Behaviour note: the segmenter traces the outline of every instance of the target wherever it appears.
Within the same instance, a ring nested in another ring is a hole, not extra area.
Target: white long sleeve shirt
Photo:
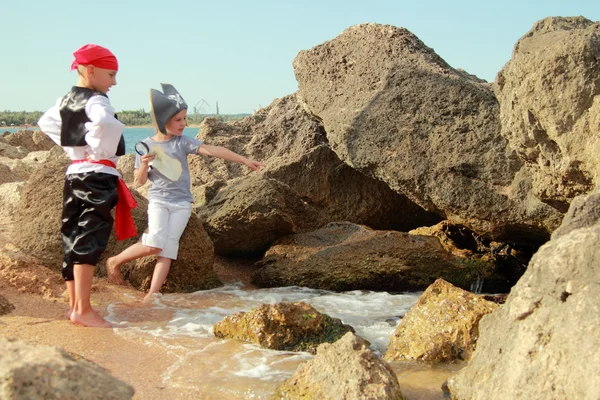
[[[83,160],[87,158],[94,160],[108,159],[116,165],[118,158],[115,154],[125,125],[115,118],[115,111],[107,97],[98,95],[90,98],[86,104],[85,111],[90,121],[84,125],[89,132],[85,135],[86,146],[78,146],[74,147],[62,146],[68,157],[74,160]],[[40,119],[38,123],[43,133],[49,136],[56,144],[61,145],[61,123],[60,108],[63,98],[59,98],[54,106],[49,109]],[[114,168],[100,164],[86,163],[78,163],[68,166],[66,174],[93,172],[100,172],[120,176],[119,172]]]

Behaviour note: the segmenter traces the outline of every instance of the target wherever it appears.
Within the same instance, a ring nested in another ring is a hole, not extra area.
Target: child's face
[[[117,71],[105,69],[97,67],[92,66],[88,71],[88,75],[90,82],[94,89],[103,93],[107,93],[111,87],[117,84],[116,77]]]
[[[187,108],[179,112],[169,119],[165,126],[167,133],[173,135],[177,136],[181,136],[187,124]]]

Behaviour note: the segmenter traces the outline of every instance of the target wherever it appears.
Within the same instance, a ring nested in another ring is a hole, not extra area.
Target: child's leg
[[[159,293],[167,277],[172,261],[177,259],[177,255],[179,246],[179,241],[186,227],[191,215],[191,203],[183,204],[172,204],[168,206],[170,211],[166,226],[166,244],[160,253],[158,253],[158,259],[154,271],[150,289],[143,301],[148,301],[153,293]]]
[[[106,269],[109,282],[119,285],[124,285],[125,283],[122,273],[120,269],[122,265],[132,260],[151,255],[158,254],[161,250],[160,248],[150,247],[138,242],[124,250],[116,256],[107,258]]]
[[[159,293],[165,281],[171,266],[172,260],[169,258],[159,256],[154,270],[150,288],[148,293],[144,298],[144,302],[149,301],[152,295],[156,293]]]
[[[91,302],[91,293],[94,270],[94,266],[87,264],[75,264],[74,267],[75,282],[74,280],[75,292],[75,307],[71,315],[71,321],[75,323],[90,327],[97,327],[108,328],[112,326],[110,323],[105,320],[92,309]]]
[[[151,255],[155,255],[159,253],[163,247],[167,236],[167,229],[169,217],[169,211],[167,205],[154,201],[150,201],[148,207],[148,233],[142,234],[142,241],[135,244],[129,247],[116,256],[108,258],[106,264],[106,269],[109,281],[115,284],[125,284],[120,268],[124,264],[135,259]]]
[[[67,315],[67,319],[70,319],[72,313],[75,307],[75,285],[74,280],[70,280],[66,281],[67,292],[69,297],[69,311]]]

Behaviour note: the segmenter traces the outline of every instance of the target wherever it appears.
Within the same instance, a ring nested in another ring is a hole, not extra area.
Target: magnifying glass
[[[148,154],[150,150],[147,144],[143,142],[139,141],[141,142],[137,142],[134,147],[136,152],[141,156]]]

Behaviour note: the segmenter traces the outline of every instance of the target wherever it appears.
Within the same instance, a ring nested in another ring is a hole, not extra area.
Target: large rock
[[[34,170],[39,166],[49,162],[61,160],[66,162],[68,159],[61,147],[55,145],[51,150],[45,151],[42,150],[25,153],[18,158],[12,158],[0,156],[0,183],[13,182],[19,182],[26,181]]]
[[[9,182],[7,183],[0,184],[0,202],[2,205],[2,210],[0,211],[0,215],[11,214],[20,206],[21,194],[23,190],[24,184],[23,182]]]
[[[178,258],[172,262],[171,268],[161,291],[166,292],[191,292],[210,289],[223,285],[213,270],[214,258],[214,248],[211,241],[198,218],[193,213],[180,240]],[[138,289],[144,291],[149,289],[156,261],[156,256],[147,256],[126,264],[123,268],[125,279]]]
[[[221,338],[229,338],[256,344],[264,348],[278,350],[315,352],[318,345],[324,343],[333,343],[348,332],[354,332],[353,328],[342,323],[340,319],[331,317],[319,312],[310,305],[302,302],[292,303],[281,302],[272,305],[264,304],[248,312],[241,312],[228,316],[220,322],[214,325],[214,336]]]
[[[22,147],[12,145],[4,142],[0,142],[0,156],[5,157],[12,159],[21,159],[27,155],[28,151]]]
[[[220,191],[214,199],[206,206],[198,210],[198,215],[202,219],[206,230],[214,243],[215,251],[220,254],[233,254],[256,253],[264,251],[268,246],[280,237],[293,233],[303,231],[316,226],[318,211],[298,197],[289,187],[273,179],[264,179],[259,173],[235,180],[225,189]]]
[[[509,147],[506,139],[501,136],[499,104],[489,85],[463,71],[455,70],[409,31],[387,25],[362,24],[348,28],[335,39],[298,54],[294,61],[294,69],[299,85],[299,94],[311,112],[323,122],[331,147],[344,162],[366,175],[385,182],[392,190],[407,197],[426,210],[437,213],[454,223],[467,226],[479,234],[498,240],[536,243],[547,240],[550,231],[559,225],[560,212],[527,195],[527,176],[520,177],[518,187],[511,187],[523,163]]]
[[[77,360],[67,353],[59,348],[47,346],[35,346],[22,342],[0,338],[0,395],[3,399],[22,400],[56,400],[69,399],[90,400],[103,399],[118,400],[133,399],[134,390],[131,386],[107,373],[104,369],[95,364],[84,359]]]
[[[63,250],[60,230],[63,199],[63,192],[65,176],[65,171],[69,164],[69,161],[51,161],[34,170],[25,185],[21,197],[21,203],[15,212],[15,225],[19,227],[13,234],[14,243],[25,253],[38,258],[41,263],[58,271],[62,270]],[[142,232],[147,226],[147,201],[133,191],[134,196],[139,204],[132,214],[138,232]],[[113,231],[106,253],[114,254],[135,243],[136,237],[125,241],[117,241]],[[104,263],[101,262],[103,271]]]
[[[0,295],[0,316],[8,314],[14,310],[15,306],[7,300],[4,296]]]
[[[46,134],[38,130],[20,130],[4,137],[4,142],[13,146],[24,148],[27,152],[38,151],[47,151],[56,145]]]
[[[316,356],[312,359],[299,367],[291,378],[284,382],[278,389],[275,397],[279,399],[290,399],[325,400],[342,399],[365,400],[404,400],[403,396],[396,376],[391,367],[371,350],[367,342],[351,333],[347,333],[339,340],[332,344],[324,344],[318,347]]]
[[[384,357],[387,361],[398,360],[410,360],[434,362],[449,362],[459,360],[468,360],[475,348],[479,335],[479,321],[485,315],[490,313],[496,309],[498,305],[481,297],[454,286],[442,279],[438,279],[420,296],[418,301],[403,318],[392,336]]]
[[[243,166],[212,157],[189,157],[193,191],[196,197],[196,211],[205,221],[206,228],[213,239],[217,253],[262,252],[276,239],[286,234],[304,232],[337,220],[346,220],[382,229],[406,230],[439,221],[439,215],[426,212],[405,197],[394,192],[384,183],[364,175],[344,164],[330,148],[321,123],[304,110],[294,94],[281,99],[277,99],[268,107],[241,121],[225,124],[213,119],[204,119],[198,138],[205,142],[226,147],[234,151],[264,162],[267,166],[262,172],[256,173]],[[239,220],[244,222],[244,230],[253,232],[253,236],[241,243],[239,223],[228,223]],[[280,221],[283,214],[287,227],[282,227],[280,222],[273,224],[274,219]],[[234,207],[232,202],[243,203],[244,207]],[[307,219],[303,209],[313,214]],[[252,216],[247,215],[247,208],[252,208]]]
[[[15,212],[15,225],[19,227],[13,235],[14,242],[24,253],[38,258],[41,263],[57,271],[62,270],[63,250],[60,230],[62,207],[62,196],[64,184],[64,172],[69,162],[54,161],[47,163],[34,171],[26,183],[21,196],[21,203]],[[169,280],[165,287],[165,291],[191,291],[216,287],[220,284],[212,269],[213,258],[214,254],[211,242],[199,221],[194,217],[189,223],[180,242],[179,260],[173,263],[173,267],[169,275]],[[107,248],[98,263],[97,275],[106,277],[105,262],[108,257],[119,253],[136,242],[148,225],[147,216],[148,201],[134,190],[131,191],[139,205],[131,213],[138,232],[138,236],[122,241],[117,240],[113,229]],[[135,287],[141,290],[147,289],[155,261],[155,257],[147,257],[134,262],[135,267],[127,275]]]
[[[466,367],[448,381],[448,385],[453,399],[489,399],[492,392],[495,398],[520,400],[567,399],[600,399],[600,388],[597,379],[600,363],[598,352],[600,337],[597,332],[600,321],[598,306],[600,302],[600,220],[596,218],[593,224],[590,219],[580,227],[573,226],[541,247],[532,259],[524,275],[513,288],[504,305],[490,315],[483,317],[479,325],[480,337],[472,358]],[[586,199],[580,199],[587,209],[600,208],[599,196],[590,196]]]
[[[443,248],[437,237],[415,235],[394,231],[377,231],[364,226],[344,222],[342,223],[331,223],[320,229],[311,233],[291,235],[280,240],[271,247],[257,264],[260,268],[253,273],[252,282],[260,287],[299,286],[338,291],[361,290],[393,291],[391,292],[423,290],[438,278],[443,277],[459,286],[467,288],[478,276],[490,273],[494,266],[484,260],[476,260],[453,255]]]
[[[565,216],[561,225],[558,229],[553,232],[552,239],[558,239],[559,237],[567,234],[574,230],[587,227],[591,227],[597,224],[600,219],[600,185],[593,192],[587,195],[577,197],[572,201],[569,209]]]
[[[533,179],[532,192],[543,201],[563,212],[567,210],[572,199],[577,195],[589,192],[600,176],[600,134],[600,86],[598,79],[600,72],[600,22],[593,22],[581,17],[562,18],[550,17],[535,23],[532,29],[519,40],[514,49],[512,59],[505,65],[496,78],[502,126],[502,133],[519,153]]]

